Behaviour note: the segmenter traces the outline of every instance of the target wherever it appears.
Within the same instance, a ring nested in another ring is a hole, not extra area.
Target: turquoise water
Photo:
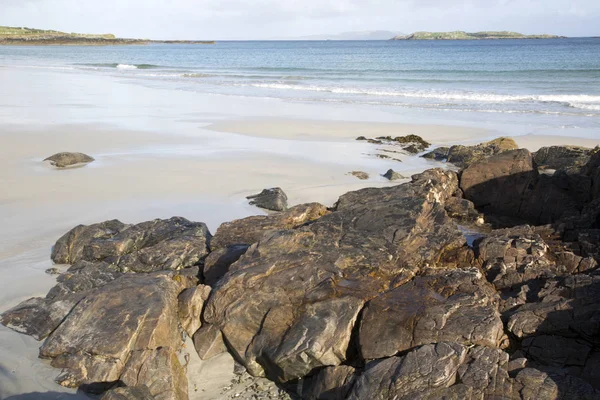
[[[455,41],[281,42],[220,42],[215,45],[169,45],[90,47],[0,47],[0,65],[87,71],[91,74],[108,74],[129,78],[141,84],[200,92],[242,96],[270,97],[300,102],[347,103],[398,110],[424,110],[460,113],[464,119],[513,118],[507,116],[522,115],[521,121],[560,127],[571,126],[600,130],[600,39],[580,38],[576,39],[544,40]]]

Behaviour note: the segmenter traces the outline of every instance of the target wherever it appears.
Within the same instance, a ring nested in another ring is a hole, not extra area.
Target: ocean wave
[[[580,109],[596,111],[600,111],[600,104],[587,104],[573,103],[569,103],[569,107]]]
[[[87,67],[105,68],[128,69],[148,69],[165,68],[169,68],[167,67],[158,65],[150,64],[138,64],[116,63],[83,63],[79,64],[75,64],[75,65]]]
[[[314,92],[324,92],[340,94],[350,94],[380,96],[402,97],[432,99],[485,102],[511,102],[530,101],[545,102],[568,103],[600,103],[600,96],[590,95],[514,95],[491,93],[463,92],[445,92],[423,91],[393,91],[387,90],[318,86],[304,86],[291,84],[273,83],[251,83],[249,84],[237,84],[237,86],[248,86],[260,88],[287,90],[309,91]]]

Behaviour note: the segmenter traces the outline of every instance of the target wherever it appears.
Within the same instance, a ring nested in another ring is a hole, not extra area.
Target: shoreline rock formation
[[[1,315],[2,324],[43,341],[39,355],[61,370],[58,383],[97,393],[108,391],[106,398],[187,399],[187,380],[177,356],[186,335],[192,338],[198,354],[204,359],[228,351],[253,377],[265,377],[301,399],[493,399],[599,399],[600,322],[600,154],[590,149],[558,148],[531,153],[502,138],[488,143],[435,153],[457,155],[462,171],[434,168],[413,176],[409,182],[396,186],[364,189],[343,194],[331,209],[317,203],[299,205],[270,215],[250,217],[222,224],[213,236],[204,225],[176,217],[130,225],[115,220],[74,228],[58,240],[51,254],[54,262],[71,264],[45,298],[29,299]],[[544,160],[543,167],[559,167],[553,175],[541,174],[536,160]]]

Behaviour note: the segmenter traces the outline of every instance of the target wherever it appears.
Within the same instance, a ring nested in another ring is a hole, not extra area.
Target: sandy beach
[[[128,223],[178,216],[206,223],[213,233],[222,222],[265,212],[248,204],[245,197],[270,187],[282,187],[287,194],[291,205],[315,201],[331,206],[345,192],[366,187],[394,185],[380,175],[390,168],[407,176],[441,164],[414,156],[400,155],[402,162],[374,157],[378,146],[354,140],[361,135],[369,137],[417,134],[436,145],[482,142],[499,136],[511,136],[511,132],[472,126],[406,123],[401,118],[375,111],[333,108],[335,118],[317,118],[314,105],[286,105],[279,101],[253,100],[172,91],[166,100],[164,90],[132,85],[117,79],[69,76],[70,87],[65,87],[66,77],[57,73],[3,69],[0,84],[4,91],[0,107],[0,218],[0,313],[33,296],[43,296],[54,283],[54,278],[43,271],[51,267],[50,248],[56,240],[74,226],[116,218]],[[36,357],[40,342],[0,326],[0,398],[24,399],[87,398],[52,382],[58,372]],[[188,345],[192,361],[189,367],[190,398],[195,399],[217,399],[233,375],[233,360],[225,354],[203,364]],[[565,144],[594,147],[599,141],[572,137],[527,135],[514,137],[518,144],[533,151],[542,146]],[[93,156],[97,161],[82,168],[55,170],[41,160],[59,151],[79,151]],[[366,171],[371,178],[363,181],[349,175],[349,171]],[[18,82],[33,82],[24,89]],[[225,106],[229,102],[235,103],[236,107]]]

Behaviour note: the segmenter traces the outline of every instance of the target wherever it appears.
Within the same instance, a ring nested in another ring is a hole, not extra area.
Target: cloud
[[[254,39],[295,36],[346,31],[383,29],[395,31],[410,32],[418,30],[481,30],[504,29],[535,33],[545,32],[569,35],[600,35],[600,1],[596,0],[364,0],[247,0],[44,0],[0,0],[0,12],[2,24],[87,32],[112,32],[120,36],[135,37],[170,38]]]

